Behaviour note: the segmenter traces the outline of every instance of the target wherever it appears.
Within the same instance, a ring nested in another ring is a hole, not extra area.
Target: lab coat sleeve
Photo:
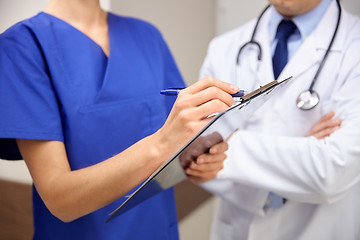
[[[217,178],[202,184],[201,185],[203,188],[229,202],[233,205],[241,209],[255,214],[260,216],[264,216],[264,206],[268,196],[269,192],[265,190],[245,185],[228,178]],[[225,160],[225,165],[227,163]]]
[[[360,182],[360,96],[358,92],[360,85],[360,59],[358,55],[358,49],[360,37],[350,47],[341,67],[341,72],[337,73],[339,79],[343,79],[335,94],[327,104],[328,110],[333,110],[342,120],[341,128],[323,140],[318,140],[314,137],[291,137],[268,135],[259,132],[239,131],[230,138],[227,165],[219,174],[219,178],[229,180],[256,188],[275,192],[290,200],[309,203],[332,203],[342,198],[356,184]]]

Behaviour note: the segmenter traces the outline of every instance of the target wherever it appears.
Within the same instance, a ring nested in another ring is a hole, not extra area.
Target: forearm
[[[98,159],[101,163],[75,171],[71,171],[64,143],[57,141],[17,140],[17,144],[33,178],[35,186],[44,202],[52,213],[66,222],[82,216],[108,204],[126,193],[144,180],[183,145],[188,141],[203,127],[212,119],[206,117],[216,112],[223,111],[233,104],[233,100],[230,94],[239,91],[237,87],[209,77],[183,90],[179,94],[171,112],[164,125],[154,134],[138,142],[114,157],[106,160]],[[86,162],[87,158],[80,161]]]
[[[247,132],[240,133],[236,141],[234,137],[230,148],[229,159],[225,163],[225,171],[220,176],[231,179],[240,183],[252,186],[258,188],[279,193],[285,197],[296,200],[315,203],[326,202],[331,202],[337,199],[340,195],[345,193],[354,183],[359,181],[360,164],[358,164],[359,152],[354,152],[359,138],[347,136],[346,129],[342,129],[335,133],[330,138],[325,141],[320,141],[314,138],[284,137],[279,137]]]
[[[67,162],[66,154],[59,146],[61,142],[47,142],[32,141],[22,140],[18,141],[22,153],[32,175],[36,187],[45,204],[52,213],[63,221],[71,221],[96,210],[108,204],[122,196],[128,192],[143,181],[155,171],[167,158],[171,151],[164,152],[154,144],[157,141],[153,135],[138,142],[118,155],[92,166],[74,171],[71,170],[68,164],[57,164],[60,162]],[[31,152],[28,151],[29,148],[33,148]],[[40,155],[37,151],[41,151]]]

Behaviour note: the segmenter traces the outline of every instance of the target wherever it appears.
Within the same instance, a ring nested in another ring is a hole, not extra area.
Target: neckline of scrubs
[[[40,13],[50,17],[56,20],[57,21],[62,23],[73,29],[89,41],[98,48],[107,61],[110,57],[112,52],[111,49],[112,51],[111,30],[111,15],[108,11],[107,14],[108,33],[109,49],[109,55],[106,55],[102,47],[90,37],[79,29],[74,26],[68,22],[64,20],[49,13],[42,11]]]
[[[43,15],[48,17],[60,24],[64,25],[78,33],[82,38],[90,43],[97,48],[106,64],[104,73],[103,78],[99,92],[95,98],[94,103],[99,102],[105,87],[108,82],[110,77],[109,72],[112,67],[112,63],[114,58],[116,59],[117,53],[119,50],[115,43],[116,43],[116,34],[115,29],[113,29],[116,24],[116,18],[111,13],[107,12],[108,31],[109,45],[109,56],[106,55],[101,47],[93,40],[88,36],[75,27],[63,20],[50,14],[43,12],[41,12]]]

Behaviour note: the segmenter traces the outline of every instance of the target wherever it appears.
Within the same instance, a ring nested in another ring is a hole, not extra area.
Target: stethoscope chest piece
[[[307,90],[305,91],[301,92],[297,99],[297,107],[300,109],[305,110],[309,110],[315,107],[319,102],[319,96],[317,92],[312,90]]]

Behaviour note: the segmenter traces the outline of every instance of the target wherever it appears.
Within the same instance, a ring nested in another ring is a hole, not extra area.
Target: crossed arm
[[[222,142],[211,147],[209,153],[203,154],[197,157],[196,161],[192,162],[186,170],[189,175],[189,179],[197,183],[202,183],[215,178],[219,170],[223,168],[223,163],[226,158],[225,152],[228,148],[227,142]],[[329,136],[334,132],[340,128],[342,120],[338,118],[334,118],[335,112],[331,111],[324,115],[319,121],[314,124],[306,135],[307,137],[312,136],[316,137],[318,139],[322,139]]]

